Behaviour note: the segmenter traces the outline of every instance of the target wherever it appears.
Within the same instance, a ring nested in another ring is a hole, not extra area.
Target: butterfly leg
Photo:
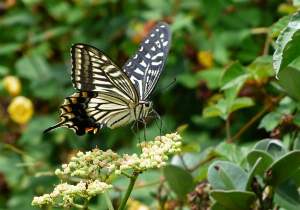
[[[172,133],[168,128],[164,122],[162,120],[159,114],[153,109],[154,115],[156,117],[160,120],[161,124],[160,129],[162,133],[162,125],[164,125],[167,129],[169,133]]]
[[[144,140],[146,143],[146,122],[144,118],[142,118],[142,122],[144,125]]]

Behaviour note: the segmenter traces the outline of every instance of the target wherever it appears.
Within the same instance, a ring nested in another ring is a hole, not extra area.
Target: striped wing
[[[171,31],[169,25],[166,23],[162,22],[155,25],[155,26],[144,39],[142,43],[140,44],[138,50],[134,54],[125,64],[122,68],[127,75],[129,77],[135,88],[139,97],[139,100],[145,100],[149,98],[158,82],[162,72],[169,52],[171,40]]]
[[[107,56],[99,50],[91,46],[83,44],[75,44],[71,47],[72,65],[72,80],[73,86],[81,92],[76,93],[66,98],[64,104],[60,107],[62,111],[61,118],[61,122],[45,130],[44,133],[60,127],[67,127],[75,131],[77,135],[82,135],[86,133],[95,133],[102,129],[106,125],[111,128],[115,128],[126,124],[133,120],[131,114],[131,106],[132,106],[138,103],[138,97],[135,88],[125,73]]]
[[[138,102],[137,94],[135,89],[131,82],[123,71],[106,55],[102,52],[96,48],[89,45],[83,44],[75,44],[71,46],[72,67],[72,71],[71,76],[73,85],[77,90],[84,91],[95,91],[106,94],[106,93],[115,94],[127,100],[130,100],[136,103]]]

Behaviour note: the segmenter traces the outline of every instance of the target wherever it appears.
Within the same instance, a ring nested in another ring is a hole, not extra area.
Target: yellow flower
[[[214,66],[213,57],[212,51],[200,51],[197,53],[197,57],[199,64],[200,64],[205,68],[212,68]]]
[[[129,199],[127,203],[128,209],[129,210],[150,210],[150,208],[136,200],[132,199]]]
[[[12,96],[16,96],[20,94],[21,90],[21,83],[18,77],[12,76],[7,76],[3,78],[3,83],[4,87],[8,93]]]
[[[33,114],[34,110],[33,105],[30,99],[27,98],[22,96],[18,96],[14,98],[8,108],[8,112],[11,118],[16,122],[22,124],[20,123],[25,123],[30,120]]]

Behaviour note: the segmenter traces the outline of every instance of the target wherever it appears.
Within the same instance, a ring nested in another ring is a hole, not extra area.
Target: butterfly
[[[148,100],[157,84],[163,70],[169,52],[171,41],[171,30],[167,23],[162,22],[155,25],[139,46],[137,50],[121,69],[116,63],[103,52],[92,46],[85,44],[72,44],[71,49],[72,66],[71,77],[72,83],[75,89],[80,91],[66,98],[63,104],[60,108],[62,112],[60,116],[61,122],[45,130],[44,133],[60,127],[67,127],[73,130],[77,135],[94,134],[98,132],[105,126],[113,129],[127,124],[133,121],[143,121],[152,106],[152,102]]]

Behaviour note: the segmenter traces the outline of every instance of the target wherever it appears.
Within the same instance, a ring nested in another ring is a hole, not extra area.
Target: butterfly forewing
[[[163,22],[157,24],[148,34],[144,39],[140,45],[138,49],[133,55],[125,64],[122,68],[129,78],[135,87],[139,96],[139,100],[145,100],[149,98],[154,89],[157,84],[164,67],[169,51],[171,40],[171,32],[170,28],[168,24]]]
[[[116,94],[128,100],[136,101],[137,97],[135,89],[131,82],[126,75],[109,57],[99,50],[91,46],[84,44],[75,44],[71,46],[72,66],[72,71],[71,76],[73,85],[77,90],[84,91],[95,91],[99,92],[106,93]]]

